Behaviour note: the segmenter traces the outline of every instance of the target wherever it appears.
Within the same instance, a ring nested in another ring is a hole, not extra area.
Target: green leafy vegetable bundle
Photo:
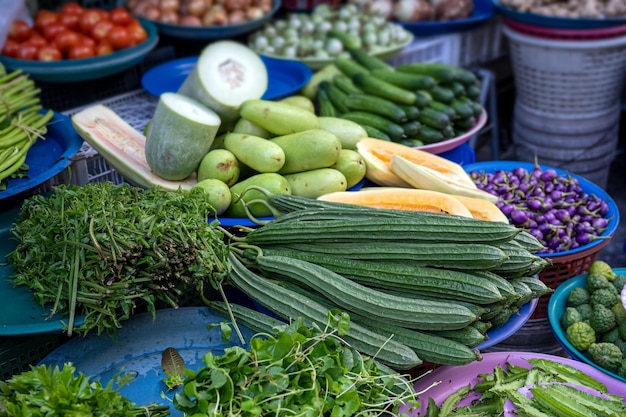
[[[15,375],[6,381],[0,382],[0,417],[9,416],[15,417],[22,416],[38,417],[67,416],[148,417],[162,417],[170,415],[169,407],[155,404],[143,405],[137,405],[119,393],[120,389],[132,380],[132,376],[128,374],[116,375],[110,382],[105,385],[98,381],[93,381],[82,373],[77,373],[75,367],[67,362],[62,368],[40,365],[22,373]]]
[[[332,317],[325,329],[314,326],[305,326],[302,318],[298,318],[288,325],[279,326],[273,334],[259,334],[251,339],[247,350],[237,346],[226,348],[222,355],[207,353],[203,358],[205,366],[197,371],[187,370],[181,391],[176,393],[173,400],[174,407],[187,415],[218,416],[277,416],[329,417],[350,416],[379,416],[385,412],[397,414],[403,404],[417,404],[412,383],[399,374],[384,372],[371,357],[361,355],[340,337],[348,331],[350,318],[346,315]]]
[[[112,336],[122,321],[129,318],[141,303],[155,315],[157,301],[175,308],[189,290],[202,288],[204,282],[209,281],[214,288],[219,288],[222,281],[229,274],[228,249],[223,240],[223,235],[214,223],[208,221],[212,211],[208,199],[209,195],[200,189],[172,192],[159,189],[141,189],[127,185],[117,186],[107,181],[79,186],[61,185],[49,196],[37,195],[26,200],[11,230],[19,244],[6,258],[13,266],[15,283],[29,286],[40,305],[51,304],[51,314],[58,313],[68,317],[67,333],[86,332],[96,327],[98,332],[108,331]],[[82,323],[75,321],[78,315],[84,315]]]

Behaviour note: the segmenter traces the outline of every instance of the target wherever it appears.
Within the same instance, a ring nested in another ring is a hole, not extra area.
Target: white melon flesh
[[[238,116],[238,108],[245,101],[249,99],[260,99],[268,88],[268,75],[267,70],[259,55],[241,43],[226,40],[215,42],[209,45],[202,51],[196,64],[179,89],[178,93],[194,98],[213,110],[221,117],[223,126],[229,126],[235,122]]]

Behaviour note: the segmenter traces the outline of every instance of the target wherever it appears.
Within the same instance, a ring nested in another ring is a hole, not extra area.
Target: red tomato
[[[61,53],[66,54],[75,46],[80,43],[80,37],[78,33],[69,29],[65,29],[57,34],[52,43]]]
[[[52,42],[52,41],[56,36],[59,33],[63,31],[68,30],[61,23],[57,22],[51,22],[43,28],[43,32],[42,32],[44,37],[48,42]]]
[[[102,19],[102,15],[98,10],[94,9],[86,9],[81,16],[79,25],[80,29],[83,34],[90,35],[92,30],[96,23]]]
[[[31,27],[23,20],[18,19],[13,21],[9,29],[7,36],[8,39],[14,40],[18,42],[23,42],[30,38],[32,31]]]
[[[40,47],[48,44],[48,42],[41,34],[36,31],[33,31],[30,38],[29,37],[28,42]]]
[[[64,25],[67,29],[76,30],[80,30],[80,14],[72,12],[61,12],[59,16],[59,22]]]
[[[15,56],[15,58],[19,59],[30,60],[34,60],[37,58],[38,48],[37,46],[27,41],[18,45]]]
[[[106,38],[107,42],[112,46],[114,50],[118,50],[126,48],[132,46],[132,41],[126,28],[122,26],[114,25],[109,31]]]
[[[95,47],[97,43],[92,37],[79,33],[79,43],[88,45],[95,48]]]
[[[75,2],[69,2],[64,4],[61,8],[61,12],[64,13],[72,13],[79,14],[79,15],[83,12],[83,8],[79,3]]]
[[[98,56],[106,55],[114,52],[114,51],[111,45],[105,41],[101,41],[96,45],[95,50],[95,54]]]
[[[118,7],[113,9],[109,13],[109,17],[112,22],[117,25],[127,26],[135,19],[128,10],[122,7]]]
[[[8,57],[15,57],[18,48],[20,44],[19,42],[9,39],[7,39],[4,44],[2,48],[1,54]]]
[[[49,24],[54,22],[58,22],[59,14],[50,10],[40,9],[36,14],[34,20],[34,27],[41,33],[43,33],[44,28]]]
[[[95,53],[94,47],[83,43],[79,43],[73,47],[69,50],[68,59],[77,59],[93,57]]]
[[[53,45],[45,45],[40,47],[37,54],[37,60],[42,61],[57,61],[63,58],[61,51]]]
[[[143,28],[139,22],[131,24],[126,28],[133,45],[135,45],[144,42],[148,37],[147,31]]]
[[[106,20],[101,20],[96,23],[91,32],[91,37],[97,41],[102,41],[100,40],[105,39],[109,31],[114,25],[111,20],[105,19]]]

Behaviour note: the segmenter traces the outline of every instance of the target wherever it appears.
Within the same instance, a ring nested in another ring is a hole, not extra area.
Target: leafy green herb
[[[120,394],[119,390],[131,381],[133,377],[129,374],[117,374],[105,385],[98,381],[93,381],[82,373],[76,373],[75,367],[70,363],[66,363],[63,367],[40,365],[22,373],[15,375],[6,381],[0,381],[0,416],[23,417],[85,416],[130,417],[161,417],[170,415],[169,407],[152,404],[139,406]]]
[[[315,326],[307,327],[301,317],[277,329],[276,334],[257,334],[251,339],[247,350],[239,346],[229,347],[219,356],[209,352],[203,356],[204,367],[196,371],[187,370],[182,389],[174,395],[173,404],[176,409],[190,415],[223,416],[308,416],[312,417],[377,416],[384,412],[396,414],[402,405],[417,406],[416,395],[411,382],[402,375],[382,372],[372,358],[361,355],[340,337],[349,328],[349,316],[341,315],[336,318],[332,315],[326,328],[322,329]]]
[[[223,239],[223,234],[214,222],[209,223],[212,210],[206,193],[200,189],[172,192],[156,188],[143,190],[126,184],[117,186],[108,181],[80,186],[61,185],[49,196],[37,195],[24,201],[19,216],[11,230],[18,244],[6,258],[13,266],[15,284],[29,286],[40,305],[51,305],[50,315],[59,313],[68,317],[66,325],[68,336],[75,332],[84,333],[96,327],[99,333],[106,331],[113,336],[123,320],[128,319],[140,305],[146,305],[149,311],[156,315],[155,303],[160,302],[172,307],[178,307],[179,300],[191,290],[202,288],[205,280],[221,292],[221,283],[229,274],[228,249]],[[75,318],[84,314],[83,324],[77,324]]]

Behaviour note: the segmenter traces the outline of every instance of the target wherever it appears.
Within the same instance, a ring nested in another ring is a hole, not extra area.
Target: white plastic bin
[[[533,109],[557,115],[572,114],[582,115],[609,109],[619,100],[626,77],[626,36],[597,40],[554,40],[525,35],[503,25],[503,31],[509,41],[509,48],[516,88],[517,96],[522,103]]]

